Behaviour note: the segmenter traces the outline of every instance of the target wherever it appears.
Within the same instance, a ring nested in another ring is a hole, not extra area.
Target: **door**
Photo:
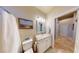
[[[75,47],[74,52],[79,53],[79,10],[77,10],[76,19],[76,24],[75,35],[74,33],[75,37]]]

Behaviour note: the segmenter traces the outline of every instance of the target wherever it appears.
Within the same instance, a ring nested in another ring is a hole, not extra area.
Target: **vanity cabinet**
[[[37,35],[36,37],[37,41],[37,45],[38,53],[42,53],[46,51],[50,46],[51,48],[51,35],[49,34],[44,34],[40,35]]]

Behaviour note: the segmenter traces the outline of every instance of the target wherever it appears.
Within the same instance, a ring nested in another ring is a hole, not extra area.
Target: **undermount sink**
[[[49,34],[41,34],[36,36],[37,40],[40,40],[45,38],[51,35]]]

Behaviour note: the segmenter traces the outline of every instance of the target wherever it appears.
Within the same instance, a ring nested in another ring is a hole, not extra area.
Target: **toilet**
[[[29,39],[25,39],[22,44],[23,46],[24,53],[33,53],[32,44],[32,39],[30,37]]]

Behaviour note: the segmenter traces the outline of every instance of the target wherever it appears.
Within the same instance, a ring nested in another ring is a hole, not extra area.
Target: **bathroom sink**
[[[36,35],[36,39],[39,40],[40,40],[45,38],[51,35],[48,34],[39,34],[41,35]]]

